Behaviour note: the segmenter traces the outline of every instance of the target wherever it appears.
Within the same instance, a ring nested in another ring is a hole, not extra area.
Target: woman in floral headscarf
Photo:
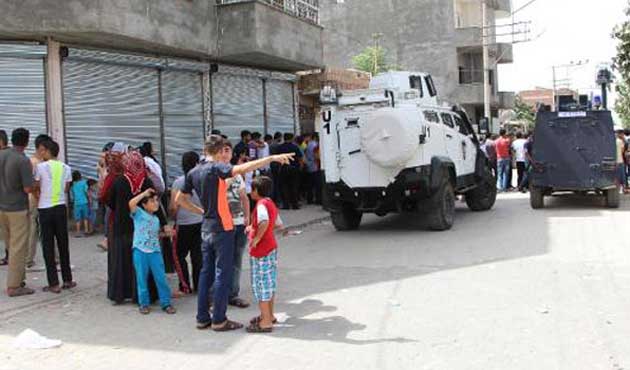
[[[138,152],[132,150],[119,158],[120,170],[111,182],[111,186],[106,180],[105,187],[107,204],[111,211],[108,242],[108,298],[118,305],[128,299],[137,300],[135,279],[132,260],[133,224],[130,214],[128,203],[134,196],[153,186],[147,175],[144,160]]]

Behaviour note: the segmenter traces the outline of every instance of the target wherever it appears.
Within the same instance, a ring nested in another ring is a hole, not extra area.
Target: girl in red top
[[[284,230],[283,223],[279,216],[278,208],[270,198],[273,190],[272,180],[264,175],[253,179],[251,196],[253,200],[257,202],[255,210],[252,214],[252,221],[248,229],[251,242],[249,247],[251,270],[251,281],[254,298],[258,303],[261,315],[252,319],[246,330],[251,333],[269,333],[273,331],[273,324],[277,322],[274,316],[273,309],[277,284],[277,243],[274,233],[276,229]]]

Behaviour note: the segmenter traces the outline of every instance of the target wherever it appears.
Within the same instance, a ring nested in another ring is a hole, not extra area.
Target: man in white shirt
[[[516,163],[518,178],[518,191],[524,192],[523,184],[525,176],[526,166],[526,162],[525,145],[528,140],[524,137],[522,132],[518,132],[516,135],[516,140],[513,141],[512,146],[512,150],[515,154]]]
[[[35,179],[36,197],[38,201],[38,210],[44,258],[46,266],[48,285],[43,291],[54,293],[60,293],[62,289],[70,289],[76,286],[72,278],[69,251],[67,216],[67,209],[66,205],[67,195],[72,180],[71,171],[69,166],[57,160],[57,156],[59,152],[59,145],[51,140],[42,143],[42,162],[38,164],[35,170]],[[63,286],[60,286],[58,277],[54,251],[55,240],[59,249],[59,258],[63,282]]]

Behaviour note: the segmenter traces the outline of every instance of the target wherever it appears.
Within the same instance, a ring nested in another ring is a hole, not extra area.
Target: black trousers
[[[280,171],[279,178],[281,192],[281,196],[284,208],[296,208],[299,206],[298,201],[299,183],[300,177],[300,172],[298,168],[288,165],[283,165]]]
[[[201,224],[194,224],[192,225],[178,225],[177,232],[177,255],[178,261],[181,267],[182,277],[187,286],[195,292],[198,288],[199,277],[202,266],[202,257],[201,246],[202,242],[201,235]],[[193,285],[190,284],[190,277],[188,265],[186,258],[189,253],[192,266],[192,279]],[[182,291],[183,287],[181,280],[179,286]]]
[[[322,180],[321,171],[312,172],[308,173],[308,187],[306,196],[308,204],[322,204]]]
[[[59,282],[55,260],[55,240],[58,247],[60,264],[62,277],[64,283],[72,282],[72,274],[70,262],[68,234],[67,213],[67,209],[65,205],[60,205],[51,208],[43,209],[39,209],[39,218],[42,249],[46,267],[48,284],[50,286],[58,286]]]
[[[523,187],[523,183],[525,178],[526,166],[526,162],[522,162],[518,161],[520,162],[516,162],[518,178],[518,188],[520,189]]]

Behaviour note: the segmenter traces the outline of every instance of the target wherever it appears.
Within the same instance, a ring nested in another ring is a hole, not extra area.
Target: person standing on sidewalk
[[[42,248],[46,266],[48,285],[43,291],[54,293],[60,293],[62,289],[71,289],[77,285],[72,278],[69,250],[68,231],[68,221],[66,201],[72,178],[71,167],[56,159],[59,153],[59,145],[53,141],[44,141],[42,145],[43,162],[37,165],[35,172],[35,185],[38,202],[39,222],[41,230]],[[55,241],[59,250],[59,259],[63,282],[61,287],[59,283],[54,251]]]
[[[38,217],[38,201],[35,199],[34,194],[29,194],[29,228],[28,247],[26,259],[26,266],[28,270],[35,265],[35,260],[38,244],[40,241],[40,227]],[[36,137],[34,141],[36,152],[29,158],[34,172],[37,167],[37,165],[43,161],[42,154],[44,149],[43,148],[42,143],[46,141],[52,141],[51,137],[45,134],[41,134]],[[58,260],[57,256],[54,260]]]
[[[523,136],[522,132],[517,132],[516,136],[516,140],[512,143],[511,148],[514,153],[518,177],[517,181],[518,191],[525,192],[521,185],[523,184],[526,170],[526,166],[525,145],[527,141]]]
[[[202,243],[203,265],[200,277],[198,296],[197,317],[197,329],[205,329],[211,327],[214,331],[221,332],[241,329],[244,325],[227,319],[226,314],[233,274],[234,242],[234,226],[227,199],[227,185],[225,180],[232,177],[254,171],[273,162],[288,163],[293,158],[293,154],[277,155],[235,166],[228,164],[232,153],[225,139],[220,136],[211,135],[205,145],[206,162],[193,169],[186,177],[185,185],[176,200],[180,207],[204,216],[204,221],[202,227]],[[203,207],[196,206],[190,201],[193,191],[200,195],[200,199]],[[213,314],[209,313],[210,300],[209,295],[211,286],[213,289]]]
[[[500,138],[495,142],[495,146],[497,155],[498,163],[498,187],[501,192],[507,191],[509,185],[508,182],[509,176],[508,172],[510,171],[511,165],[511,143],[509,139],[506,134],[506,130],[501,128],[500,133]]]
[[[227,184],[228,188],[227,193],[228,203],[232,217],[235,232],[234,241],[234,270],[228,304],[240,308],[247,308],[250,304],[239,297],[240,289],[240,280],[242,268],[242,262],[243,256],[247,242],[246,227],[249,223],[250,207],[250,200],[247,193],[244,179],[240,174],[227,180]]]
[[[25,263],[28,239],[28,195],[33,189],[33,176],[31,164],[24,152],[29,140],[29,131],[23,128],[18,128],[13,131],[11,136],[12,148],[0,150],[0,227],[5,238],[5,245],[9,251],[7,282],[7,294],[11,297],[33,294],[34,290],[24,286],[26,265]]]
[[[300,208],[298,200],[300,181],[300,169],[302,158],[302,153],[299,147],[293,142],[294,136],[292,133],[284,133],[284,143],[278,147],[278,154],[293,154],[295,160],[288,164],[283,165],[280,169],[279,176],[280,187],[283,209],[287,210],[292,209],[296,210]]]
[[[1,232],[3,231],[0,227],[0,240],[2,240],[5,244],[5,257],[2,259],[0,259],[0,266],[3,266],[8,264],[8,254],[9,252],[7,247],[8,243],[9,242],[5,240],[5,235]],[[0,150],[3,150],[8,148],[8,137],[6,131],[0,129]]]
[[[173,243],[176,250],[176,269],[179,279],[179,288],[180,292],[188,294],[198,290],[199,278],[202,265],[201,242],[201,229],[203,217],[178,206],[176,200],[177,196],[184,186],[185,180],[185,176],[198,165],[200,158],[197,153],[191,151],[183,154],[182,159],[182,168],[184,175],[179,177],[173,182],[171,191],[170,210],[175,220],[176,232],[176,237]],[[192,286],[191,284],[188,266],[186,259],[189,252],[192,266]],[[196,192],[193,192],[192,201],[196,206],[201,207],[201,203]]]

